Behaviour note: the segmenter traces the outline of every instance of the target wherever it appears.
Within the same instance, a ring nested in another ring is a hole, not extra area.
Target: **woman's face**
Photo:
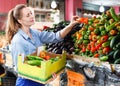
[[[33,14],[31,10],[29,9],[31,8],[25,7],[27,8],[23,8],[21,11],[21,18],[22,19],[18,20],[21,25],[27,27],[29,27],[35,23],[35,19]]]

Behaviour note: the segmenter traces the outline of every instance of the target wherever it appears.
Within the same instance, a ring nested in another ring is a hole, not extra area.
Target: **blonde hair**
[[[11,41],[13,37],[17,32],[20,27],[21,29],[21,25],[18,21],[19,18],[20,20],[22,16],[21,11],[23,8],[27,7],[27,6],[23,4],[19,4],[14,7],[16,8],[11,9],[8,14],[7,18],[6,27],[6,35],[7,43],[11,43]]]

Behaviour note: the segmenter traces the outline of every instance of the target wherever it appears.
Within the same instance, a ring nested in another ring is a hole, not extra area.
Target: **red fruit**
[[[46,60],[49,60],[51,57],[47,55],[45,57]]]

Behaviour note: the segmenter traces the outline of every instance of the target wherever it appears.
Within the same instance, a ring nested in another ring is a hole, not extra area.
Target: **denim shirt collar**
[[[30,38],[21,28],[20,30],[19,28],[18,33],[23,36],[26,40]],[[30,31],[31,33],[31,28]]]

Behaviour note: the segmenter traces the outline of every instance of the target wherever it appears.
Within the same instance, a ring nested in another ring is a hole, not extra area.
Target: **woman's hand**
[[[76,16],[73,16],[71,20],[70,24],[60,31],[60,35],[62,39],[63,38],[70,32],[74,25],[78,24],[79,22],[76,20],[80,17]]]
[[[73,16],[69,25],[72,27],[78,23],[80,22],[76,20],[80,17],[78,16]]]

